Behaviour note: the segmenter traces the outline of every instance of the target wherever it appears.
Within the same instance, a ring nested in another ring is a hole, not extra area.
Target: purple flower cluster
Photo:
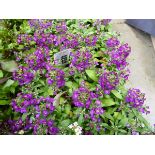
[[[92,121],[96,122],[100,122],[100,117],[98,117],[104,113],[104,110],[101,106],[101,101],[97,100],[96,100],[95,105],[90,111],[90,117]]]
[[[46,68],[48,72],[47,72],[45,76],[46,76],[48,85],[54,85],[59,88],[64,86],[65,85],[65,81],[64,77],[65,79],[65,74],[63,70],[56,68],[53,67],[49,65],[47,65]]]
[[[56,31],[61,34],[65,34],[67,31],[67,27],[66,23],[62,21],[62,22],[59,23],[56,27]]]
[[[27,128],[24,126],[24,124],[21,118],[17,120],[8,120],[7,123],[9,127],[10,132],[14,134],[17,134],[19,131],[25,129],[23,128]]]
[[[128,80],[130,73],[130,71],[128,67],[126,70],[122,70],[120,73],[120,77],[126,81],[127,80]]]
[[[94,37],[91,36],[90,37],[86,37],[85,40],[86,45],[89,46],[95,46],[97,41],[98,40],[96,36],[92,36]]]
[[[50,64],[50,59],[49,52],[48,48],[43,48],[45,49],[37,48],[35,52],[29,55],[24,59],[26,64],[27,64],[30,69],[35,71],[44,69],[49,62]]]
[[[102,21],[101,19],[101,24],[105,25],[105,26],[109,24],[111,21],[111,19],[103,19]]]
[[[72,58],[70,66],[70,68],[74,70],[74,68],[80,72],[81,72],[88,68],[93,64],[92,55],[89,51],[76,51],[75,53],[71,53],[71,58]]]
[[[68,48],[72,48],[70,49],[76,48],[79,44],[78,36],[71,34],[67,34],[69,35],[63,36],[61,37],[59,43],[60,41],[60,50],[67,49]]]
[[[144,93],[140,93],[142,92],[138,89],[136,89],[132,88],[134,89],[129,89],[127,95],[125,99],[126,102],[130,104],[131,107],[138,109],[138,111],[143,112],[141,113],[146,113],[146,114],[150,113],[147,109],[150,107],[144,107],[144,102],[146,99],[145,100],[145,95]]]
[[[90,92],[87,88],[83,87],[80,87],[80,88],[74,91],[72,97],[73,102],[75,106],[80,107],[84,107],[89,108],[92,101],[91,98]]]
[[[20,86],[31,83],[34,78],[35,75],[34,72],[31,71],[28,67],[20,66],[19,67],[18,71],[14,72],[13,75],[13,79],[19,82],[19,85],[22,85]]]
[[[126,60],[129,55],[131,51],[131,48],[127,45],[129,44],[124,44],[122,45],[117,48],[116,48],[109,52],[110,58],[111,59],[109,65],[113,65],[112,64],[116,65],[116,68],[119,70],[123,70],[128,64]]]
[[[42,97],[38,98],[40,99],[34,98],[32,94],[25,94],[20,93],[16,95],[18,96],[17,97],[14,101],[13,99],[11,104],[12,106],[12,108],[16,111],[14,112],[27,113],[30,106],[33,106],[36,111],[40,112],[40,110],[39,106],[43,104],[44,104],[45,107],[45,104],[47,109],[48,107],[50,111],[51,110],[52,113],[54,110],[53,101],[55,100],[52,98],[48,97],[46,98]]]
[[[32,37],[31,39],[30,35],[26,34],[22,34],[18,35],[17,41],[19,45],[20,44],[25,43],[23,42],[30,43],[32,41]]]
[[[116,38],[112,38],[108,39],[106,43],[107,47],[111,47],[109,48],[114,47],[115,47],[119,45],[120,43],[120,41]]]
[[[44,31],[42,30],[47,29],[52,26],[52,20],[45,20],[37,19],[33,19],[28,21],[30,27],[36,29],[34,30]]]
[[[117,73],[115,72],[106,72],[106,71],[100,76],[99,80],[99,84],[101,88],[105,94],[110,94],[111,90],[114,90],[119,83],[119,78]]]
[[[33,53],[27,56],[24,60],[27,66],[28,67],[22,66],[20,66],[18,71],[14,72],[13,77],[15,78],[13,79],[18,81],[20,85],[29,84],[34,78],[37,71],[39,71],[41,76],[45,77],[47,78],[47,82],[49,85],[56,84],[52,86],[54,86],[59,88],[65,85],[65,81],[64,77],[65,75],[63,71],[61,69],[55,68],[50,64],[50,57],[48,48],[44,47],[44,49],[39,48]],[[44,75],[43,71],[46,71],[46,74]]]
[[[54,99],[50,97],[44,97],[36,98],[31,94],[21,94],[21,93],[17,95],[18,97],[14,100],[13,100],[11,104],[14,111],[17,112],[24,114],[26,114],[26,118],[23,120],[20,119],[20,120],[14,122],[14,126],[12,127],[15,127],[14,132],[19,130],[20,129],[24,126],[24,130],[32,129],[34,134],[43,134],[44,131],[41,130],[46,129],[46,134],[56,134],[56,130],[53,129],[55,129],[53,120],[49,119],[48,116],[52,114],[55,109],[55,108],[53,105]],[[18,128],[18,124],[20,125]],[[32,109],[31,110],[31,111],[28,110]],[[58,129],[57,130],[58,132]]]
[[[102,26],[106,26],[110,23],[111,19],[98,19],[94,22],[93,26],[98,28],[97,29],[99,32],[101,27]]]

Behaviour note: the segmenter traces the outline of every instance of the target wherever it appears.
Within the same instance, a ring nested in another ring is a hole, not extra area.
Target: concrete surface
[[[124,20],[116,20],[112,21],[112,28],[113,30],[121,33],[120,40],[127,43],[131,46],[132,51],[129,57],[129,69],[131,70],[131,74],[129,78],[129,82],[127,83],[127,87],[131,87],[138,88],[143,92],[146,94],[146,100],[145,104],[149,106],[150,108],[151,113],[150,114],[146,116],[151,125],[155,124],[155,50],[152,43],[151,38],[149,35],[126,24]]]
[[[155,37],[151,36],[151,39],[155,50]]]

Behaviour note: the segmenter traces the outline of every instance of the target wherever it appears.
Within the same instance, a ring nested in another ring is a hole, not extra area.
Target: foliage
[[[102,135],[145,134],[152,133],[153,130],[141,114],[149,114],[148,107],[144,106],[145,96],[137,89],[126,89],[125,84],[128,79],[129,73],[127,58],[132,50],[128,44],[121,43],[118,39],[118,35],[111,31],[110,20],[96,20],[89,19],[85,20],[24,20],[22,24],[18,28],[17,42],[13,44],[16,48],[16,63],[18,63],[18,69],[13,70],[13,79],[8,80],[2,88],[10,90],[18,86],[19,92],[12,100],[11,105],[14,112],[11,116],[9,120],[5,122],[7,124],[5,129],[14,134],[50,134],[71,135],[76,134],[91,135]],[[5,68],[2,62],[3,69],[8,68],[5,62]],[[0,76],[3,77],[3,71],[2,69]],[[54,55],[57,53],[60,59]],[[63,55],[66,50],[67,55]]]
[[[23,23],[23,20],[1,20],[0,23],[0,122],[4,120],[9,118],[11,114],[11,110],[12,111],[10,106],[11,100],[15,95],[17,91],[17,89],[18,83],[13,80],[12,77],[12,72],[14,72],[18,67],[16,62],[15,61],[14,51],[18,51],[18,48],[17,37],[20,32],[20,27]]]

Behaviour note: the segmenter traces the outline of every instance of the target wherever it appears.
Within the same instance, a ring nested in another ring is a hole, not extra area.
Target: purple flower
[[[47,123],[48,127],[51,127],[53,125],[53,121],[52,120],[48,120]]]
[[[111,90],[114,90],[119,83],[119,78],[117,73],[115,72],[106,72],[106,71],[100,76],[99,81],[99,83],[101,87],[101,88],[105,94],[110,94]]]
[[[80,107],[84,107],[89,108],[89,107],[91,103],[90,93],[88,89],[84,87],[80,87],[79,89],[74,91],[72,97],[73,102],[75,106]]]
[[[37,130],[38,132],[39,125],[36,124],[33,129],[34,136],[35,135],[37,135]]]
[[[101,19],[101,23],[106,26],[107,25],[111,22],[111,19],[103,19],[102,21]]]
[[[18,72],[14,72],[13,75],[14,80],[18,81],[19,82],[19,86],[20,84],[21,86],[27,84],[29,84],[34,78],[34,74],[31,72],[30,72],[28,67],[20,66]]]
[[[97,108],[95,108],[95,114],[98,115],[105,113],[104,112],[103,108],[99,107]]]
[[[81,72],[88,68],[93,64],[92,55],[89,51],[76,51],[75,53],[71,53],[71,58],[72,58],[70,66],[71,70],[72,72],[73,70],[72,68]]]
[[[146,101],[145,96],[145,94],[144,93],[140,93],[142,92],[138,89],[136,89],[132,88],[134,89],[129,89],[125,99],[126,102],[129,103],[130,106],[139,109],[137,110],[143,113],[149,113],[147,109],[150,107],[145,107],[143,106],[144,104],[145,99]]]
[[[117,66],[115,67],[119,70],[123,70],[128,64],[126,60],[129,55],[131,51],[131,48],[127,45],[129,44],[125,44],[121,45],[119,48],[113,49],[113,50],[109,52],[110,58],[109,66],[113,64]]]
[[[101,101],[100,100],[96,100],[96,102],[95,102],[97,106],[101,106]]]
[[[102,115],[104,113],[104,109],[101,107],[93,107],[90,111],[90,117],[93,122],[95,122],[99,121],[100,123],[100,116],[98,115]]]
[[[33,98],[33,95],[31,94],[24,94],[22,97],[25,99],[29,100]]]
[[[38,122],[41,124],[46,125],[47,123],[46,119],[42,119]]]
[[[27,112],[26,108],[21,108],[20,111],[22,113],[26,113]]]
[[[118,39],[116,38],[111,38],[107,40],[106,45],[109,47],[115,47],[119,45],[120,43]]]
[[[37,113],[35,117],[37,120],[40,116],[39,112],[38,115]]]
[[[59,129],[55,127],[50,127],[49,130],[49,134],[54,135],[55,135],[59,133]]]
[[[54,81],[53,79],[48,79],[47,83],[49,84],[47,85],[51,85],[55,82]]]
[[[133,130],[132,133],[132,135],[139,135],[139,132],[137,132]]]
[[[47,117],[48,113],[48,111],[47,110],[43,110],[43,116],[46,117]]]
[[[98,39],[96,36],[92,36],[94,37],[87,37],[85,38],[85,42],[87,46],[95,46]]]

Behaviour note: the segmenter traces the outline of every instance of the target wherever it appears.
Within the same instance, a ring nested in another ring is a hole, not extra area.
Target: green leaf
[[[7,87],[9,87],[15,82],[13,80],[9,79],[5,84],[3,87],[3,89]]]
[[[124,134],[127,134],[127,131],[122,129],[119,129],[120,132]]]
[[[111,93],[116,97],[121,100],[123,99],[121,94],[116,90],[112,90]]]
[[[15,94],[15,87],[11,87],[9,88],[11,93]]]
[[[82,113],[79,118],[78,120],[78,124],[81,125],[82,124],[84,120],[83,113]]]
[[[105,117],[113,121],[114,121],[114,118],[108,113],[106,112],[102,115],[100,116]]]
[[[61,123],[62,128],[66,128],[67,127],[71,124],[69,119],[65,119],[67,120],[63,120]]]
[[[24,46],[23,45],[19,45],[18,48],[20,50],[24,48]]]
[[[26,118],[28,114],[29,113],[24,113],[22,116],[22,117],[23,122]]]
[[[119,123],[119,125],[124,126],[122,127],[126,126],[127,122],[128,124],[128,119],[129,118],[125,117],[124,118],[123,117]]]
[[[30,120],[35,121],[35,117],[33,115],[32,117],[31,115]]]
[[[113,114],[117,109],[117,107],[110,107],[106,110],[109,114]]]
[[[110,95],[104,95],[105,98],[111,98]]]
[[[0,100],[0,105],[9,105],[11,101],[9,100]]]
[[[1,69],[0,71],[0,78],[4,77],[3,76],[3,73]]]
[[[52,96],[54,92],[51,87],[50,89],[49,87],[48,92],[47,90],[49,97],[51,94]]]
[[[101,56],[99,52],[98,52],[94,54],[93,55],[94,59],[96,57],[100,57]]]
[[[145,126],[145,127],[149,128],[151,131],[151,127],[147,120],[140,114],[136,116],[138,117],[138,118]]]
[[[101,125],[107,129],[112,130],[112,128],[106,123],[102,123]]]
[[[73,92],[72,89],[69,89],[68,91],[70,96],[71,96]]]
[[[86,70],[86,74],[93,80],[96,82],[98,81],[98,77],[95,75],[97,75],[95,70]]]
[[[72,82],[70,81],[66,82],[65,81],[65,86],[70,87],[68,88],[72,88]]]
[[[68,114],[69,114],[71,110],[71,106],[72,105],[69,104],[65,105],[65,113]]]
[[[122,86],[122,85],[118,87],[118,88],[124,96],[125,94],[126,96],[127,90],[124,85]]]
[[[117,112],[114,112],[114,115],[113,115],[115,119],[116,119],[120,120],[122,117],[121,113]]]
[[[13,72],[17,70],[18,68],[17,63],[15,61],[11,60],[12,61],[5,61],[1,62],[1,66],[3,70],[10,72]]]
[[[69,88],[73,89],[77,89],[78,88],[78,84],[75,82],[74,82],[69,81],[64,84]]]
[[[45,86],[45,82],[44,81],[40,79],[39,82],[44,86]]]
[[[107,107],[112,106],[116,104],[112,98],[106,98],[102,99],[102,105],[103,107]]]
[[[142,123],[146,126],[144,127],[146,127],[151,130],[151,127],[147,120],[135,109],[132,110],[135,115],[141,122]]]

